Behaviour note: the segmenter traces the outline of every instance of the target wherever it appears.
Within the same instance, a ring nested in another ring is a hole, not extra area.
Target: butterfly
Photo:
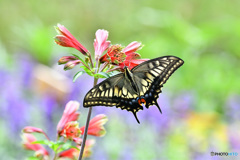
[[[86,95],[83,103],[84,107],[101,106],[115,106],[118,108],[132,112],[138,123],[140,123],[138,119],[136,114],[139,110],[143,110],[143,103],[147,109],[152,105],[156,105],[160,112],[162,112],[157,102],[157,98],[158,98],[164,83],[166,82],[172,73],[182,65],[183,65],[184,61],[178,57],[172,56],[163,56],[143,62],[130,70],[128,67],[124,66],[124,72],[111,77],[103,81],[97,85],[92,88]]]

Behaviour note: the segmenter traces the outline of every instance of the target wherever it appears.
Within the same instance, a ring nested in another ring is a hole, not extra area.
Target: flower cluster
[[[57,126],[57,141],[55,142],[50,140],[46,133],[42,129],[34,127],[28,126],[23,129],[22,132],[23,145],[25,149],[35,151],[34,157],[42,160],[46,160],[50,158],[50,154],[48,150],[44,148],[42,144],[48,145],[54,152],[54,159],[64,159],[62,158],[77,159],[82,141],[83,140],[79,137],[83,135],[85,126],[80,127],[77,121],[79,117],[80,113],[78,112],[79,104],[77,101],[69,101],[66,106],[62,116]],[[89,129],[87,134],[100,137],[105,135],[106,132],[103,126],[107,121],[107,117],[102,114],[96,116],[90,121],[89,125]],[[83,156],[88,158],[91,154],[91,149],[95,141],[92,139],[86,141],[86,143]],[[33,133],[38,133],[43,134],[47,139],[43,141],[37,141],[37,140]],[[71,145],[71,142],[74,142],[75,145]]]
[[[68,70],[73,68],[79,64],[81,64],[82,71],[77,72],[72,80],[74,81],[80,76],[84,73],[94,77],[94,85],[96,85],[99,78],[109,78],[112,71],[124,71],[124,67],[126,66],[130,69],[149,59],[139,59],[140,55],[135,52],[142,48],[142,44],[135,41],[124,47],[119,44],[113,45],[108,40],[108,31],[101,29],[97,30],[95,35],[96,37],[93,44],[95,52],[95,63],[94,63],[90,53],[63,25],[58,24],[56,29],[59,34],[55,38],[55,42],[59,45],[66,47],[71,47],[76,49],[83,54],[85,59],[81,58],[81,55],[72,54],[72,56],[64,56],[58,60],[59,65],[64,64],[64,70]],[[85,127],[78,129],[78,123],[76,122],[65,123],[68,119],[61,119],[60,122],[64,122],[64,126],[59,122],[57,129],[59,135],[66,137],[76,142],[81,142],[81,140],[77,137],[85,131]],[[92,119],[91,124],[88,129],[87,133],[91,135],[98,136],[105,134],[104,128],[98,127],[98,130],[95,128],[105,121],[101,114]],[[81,149],[84,148],[84,143],[86,139],[86,134],[83,137],[83,144]],[[83,154],[83,150],[82,149],[79,156],[80,160]],[[88,117],[92,114],[89,108]],[[89,123],[89,119],[88,119],[85,126]],[[102,119],[103,122],[101,122],[97,119]],[[85,144],[89,147],[88,143]]]
[[[141,63],[149,59],[139,59],[141,55],[135,52],[142,48],[142,43],[134,41],[125,47],[118,44],[112,45],[110,41],[108,41],[108,31],[100,29],[96,31],[96,39],[94,40],[95,58],[96,62],[96,66],[94,67],[93,61],[89,52],[81,43],[77,41],[69,31],[62,25],[58,24],[56,29],[60,35],[55,36],[55,42],[60,45],[66,47],[71,47],[76,49],[80,51],[83,55],[88,56],[85,58],[89,59],[89,64],[87,60],[83,61],[78,55],[68,56],[64,56],[58,60],[58,64],[65,64],[64,69],[66,70],[71,69],[77,65],[82,63],[85,72],[92,76],[94,76],[96,73],[94,69],[99,67],[99,63],[104,65],[101,67],[99,72],[105,71],[109,72],[115,70],[123,71],[124,65],[131,69]],[[106,53],[102,55],[105,51]],[[114,66],[114,68],[111,67]]]

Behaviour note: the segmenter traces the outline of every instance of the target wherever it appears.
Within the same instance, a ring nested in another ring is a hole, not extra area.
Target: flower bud
[[[58,62],[59,65],[64,64],[70,61],[77,60],[77,57],[73,56],[64,56],[60,58]]]
[[[74,61],[70,61],[65,64],[64,69],[65,70],[69,70],[73,68],[77,65],[81,63],[81,61],[79,60],[72,60]]]
[[[39,133],[43,133],[43,130],[42,129],[30,126],[25,126],[27,127],[24,127],[22,131],[25,133],[31,133],[35,132]]]
[[[83,55],[86,55],[90,52],[79,42],[78,42],[76,38],[62,25],[58,24],[56,28],[55,26],[57,32],[60,34],[55,37],[55,42],[59,45],[66,47],[71,47],[76,49],[80,51]]]

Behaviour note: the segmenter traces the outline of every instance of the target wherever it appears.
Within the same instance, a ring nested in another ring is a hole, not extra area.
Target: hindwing
[[[145,99],[146,103],[145,105],[147,109],[150,105],[156,105],[160,111],[161,113],[161,109],[158,105],[157,100],[159,93],[161,93],[161,89],[173,72],[178,68],[184,63],[180,58],[172,56],[163,56],[165,57],[161,57],[150,60],[142,63],[131,70],[133,74],[133,76],[137,84],[141,98]]]

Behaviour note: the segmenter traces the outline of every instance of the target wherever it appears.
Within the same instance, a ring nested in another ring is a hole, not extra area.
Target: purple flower
[[[123,149],[120,153],[120,155],[118,159],[121,160],[130,160],[134,159],[133,154],[134,153],[130,145],[123,147]]]
[[[239,150],[240,146],[240,136],[239,138],[240,132],[240,128],[238,123],[234,123],[229,126],[228,127],[228,137],[230,146],[232,150],[232,151],[236,151]]]
[[[172,109],[175,111],[175,116],[181,119],[186,117],[186,115],[192,107],[194,102],[194,94],[190,91],[186,91],[181,93],[177,96],[174,96],[173,99]]]
[[[56,133],[55,129],[55,125],[53,120],[53,116],[55,112],[55,111],[57,108],[57,104],[56,97],[55,97],[52,95],[46,95],[42,97],[41,98],[41,106],[40,106],[43,110],[44,114],[43,114],[45,122],[46,129],[47,133],[50,137],[54,137]]]
[[[26,87],[30,87],[26,89],[30,89],[31,85],[33,69],[34,67],[34,63],[32,59],[28,56],[24,55],[21,55],[21,57],[16,59],[20,59],[17,62],[16,66],[18,66],[17,69],[17,75],[21,81],[21,83]]]
[[[8,87],[5,88],[4,94],[2,94],[2,95],[4,102],[4,108],[3,113],[5,113],[3,116],[11,130],[11,133],[18,134],[23,127],[24,127],[26,123],[26,119],[27,109],[28,104],[24,99],[21,92],[21,88],[19,88],[19,84],[15,84],[14,82],[9,82]]]
[[[229,96],[226,103],[226,107],[225,112],[228,119],[229,120],[233,122],[239,120],[240,120],[240,112],[239,107],[240,109],[240,95],[233,95]]]
[[[167,93],[163,93],[165,94],[160,94],[160,95],[157,101],[162,111],[162,115],[156,106],[152,106],[147,109],[144,108],[144,110],[142,114],[146,114],[144,116],[145,120],[147,120],[149,124],[153,125],[155,129],[165,129],[169,127],[169,123],[170,123],[172,117],[171,116],[170,102],[169,95],[168,97]]]
[[[102,146],[98,145],[97,145],[93,148],[95,148],[93,154],[92,152],[93,156],[92,154],[91,159],[96,160],[108,160],[109,159],[106,152],[103,148]]]

